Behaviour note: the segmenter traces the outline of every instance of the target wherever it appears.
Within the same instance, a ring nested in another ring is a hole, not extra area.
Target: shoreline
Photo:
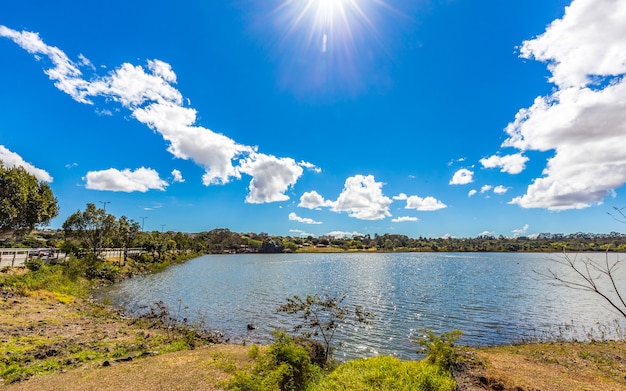
[[[155,318],[146,320],[125,317],[111,305],[101,304],[87,298],[82,298],[43,289],[32,290],[23,296],[0,287],[0,366],[3,372],[0,388],[9,390],[46,389],[114,389],[153,390],[157,379],[160,388],[165,384],[167,389],[223,389],[225,383],[233,374],[224,368],[251,368],[252,362],[248,355],[249,346],[225,343],[211,343],[200,339],[190,344],[189,336],[172,334],[171,329],[154,327]],[[459,385],[459,390],[505,390],[534,389],[562,391],[582,388],[611,391],[626,389],[626,340],[619,341],[526,343],[485,347],[458,347],[459,359],[453,373]],[[183,377],[189,388],[180,388]],[[126,274],[126,279],[141,274]],[[559,387],[556,383],[565,384],[570,388]],[[74,388],[68,387],[68,378]],[[161,314],[162,321],[168,314]]]

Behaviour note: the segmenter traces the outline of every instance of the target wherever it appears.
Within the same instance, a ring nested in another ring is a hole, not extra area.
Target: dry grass
[[[58,390],[70,391],[111,390],[122,391],[165,390],[169,391],[198,390],[218,390],[231,375],[227,372],[234,366],[241,369],[252,364],[247,354],[248,348],[242,346],[221,344],[195,350],[189,350],[170,353],[106,367],[83,367],[60,374],[33,378],[27,381],[6,386],[2,388],[8,391],[33,390],[47,391]]]
[[[573,342],[563,343],[541,343],[512,346],[502,346],[478,349],[465,349],[464,353],[467,364],[457,378],[466,390],[514,390],[569,391],[573,390],[614,391],[626,391],[626,340],[606,342],[580,343]]]

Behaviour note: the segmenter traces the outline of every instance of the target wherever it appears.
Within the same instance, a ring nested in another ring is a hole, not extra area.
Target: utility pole
[[[162,231],[161,232],[165,231],[164,230],[164,226],[166,226],[166,224],[161,224]]]
[[[112,202],[108,201],[98,201],[103,204],[103,209],[106,214],[106,205]]]
[[[144,220],[149,217],[145,216],[141,216],[140,219],[142,219],[142,223],[141,227],[142,233],[144,230]]]

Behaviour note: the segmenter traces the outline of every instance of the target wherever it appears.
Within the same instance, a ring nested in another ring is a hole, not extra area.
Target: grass
[[[394,390],[401,391],[452,391],[456,389],[456,384],[449,372],[436,365],[423,361],[415,361],[403,362],[397,358],[388,356],[377,357],[354,360],[340,365],[332,372],[326,376],[317,384],[311,387],[310,391],[390,391]]]

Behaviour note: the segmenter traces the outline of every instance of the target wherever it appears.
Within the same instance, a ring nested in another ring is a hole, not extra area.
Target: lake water
[[[147,312],[147,306],[162,300],[174,314],[182,303],[181,317],[203,321],[208,328],[222,332],[232,342],[270,343],[272,330],[278,328],[290,330],[294,324],[294,316],[275,312],[288,296],[313,294],[337,296],[347,295],[344,304],[359,305],[376,315],[373,324],[365,327],[345,327],[336,334],[335,340],[342,343],[335,353],[339,359],[388,354],[407,359],[415,359],[417,346],[413,341],[419,337],[421,329],[431,329],[438,333],[459,329],[464,332],[460,343],[481,346],[520,342],[525,339],[565,337],[583,339],[592,331],[597,339],[603,333],[612,337],[626,328],[619,315],[592,293],[569,289],[551,284],[534,271],[545,271],[549,268],[567,271],[549,260],[563,255],[553,254],[478,253],[341,253],[343,254],[211,255],[203,256],[154,274],[138,277],[101,289],[97,294],[134,315]],[[626,287],[626,273],[621,272],[617,287]],[[247,324],[252,324],[257,328],[248,331]],[[601,260],[605,254],[593,254]],[[610,254],[612,260],[619,255]]]

